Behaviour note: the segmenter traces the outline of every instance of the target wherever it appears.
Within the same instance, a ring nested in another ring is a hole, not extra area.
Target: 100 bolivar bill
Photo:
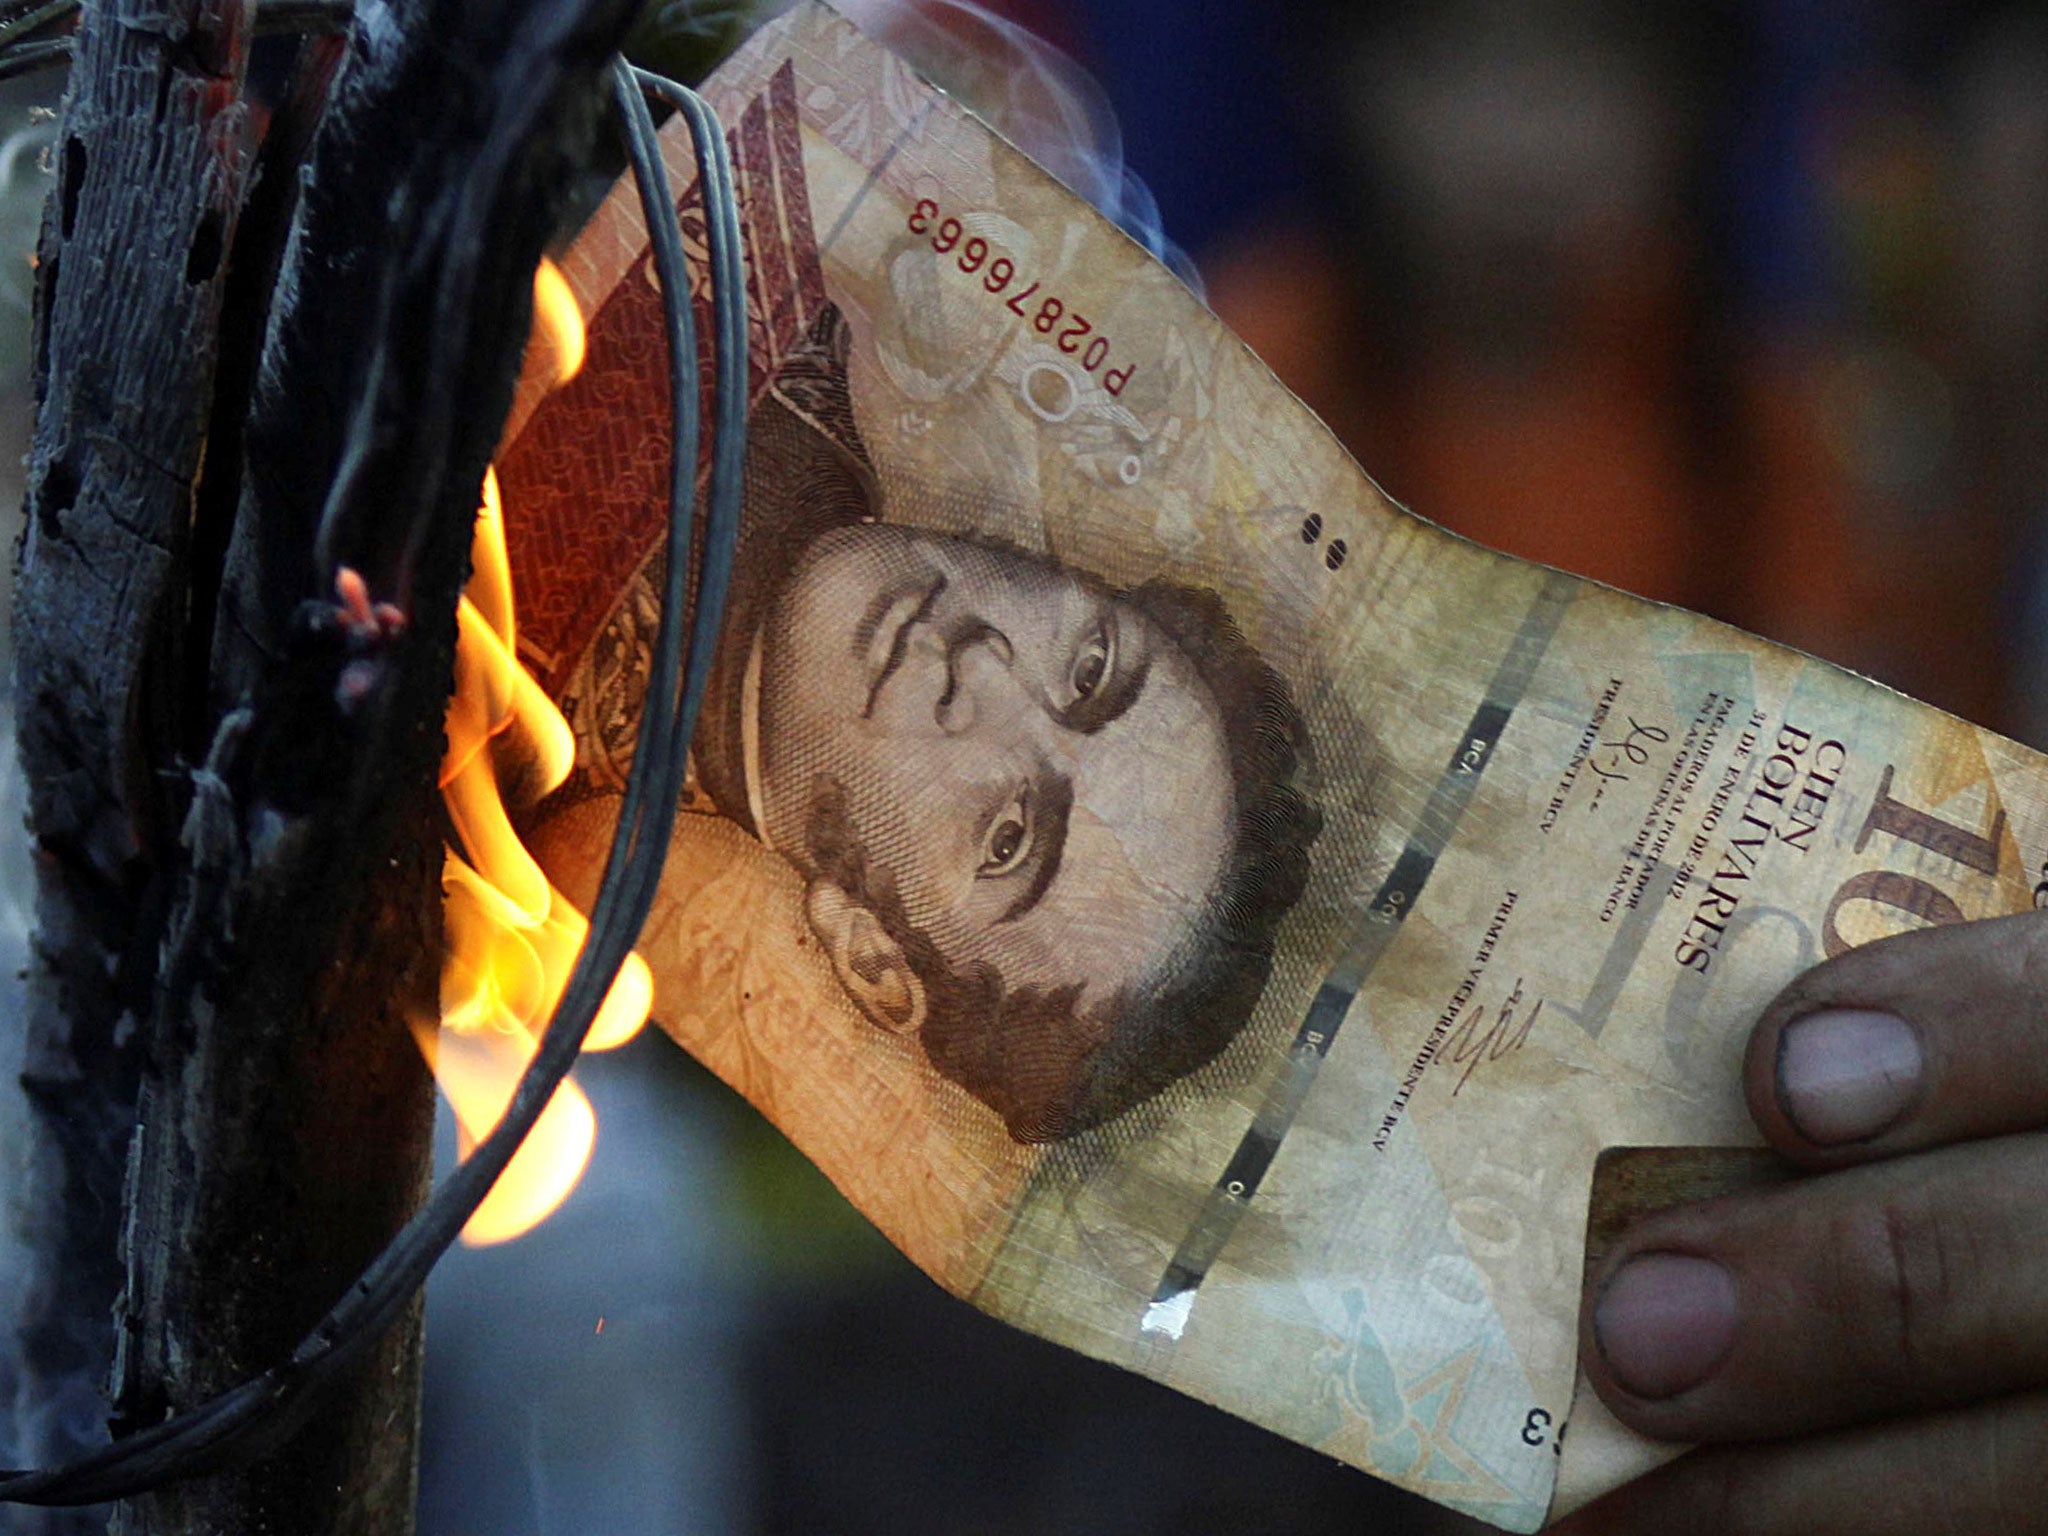
[[[801,6],[754,37],[708,87],[732,137],[750,277],[752,407],[738,572],[668,873],[644,939],[663,1027],[772,1117],[902,1249],[948,1287],[1024,1327],[1145,1373],[1504,1527],[1534,1529],[1559,1485],[1625,1476],[1654,1454],[1595,1426],[1565,1441],[1590,1182],[1602,1148],[1748,1142],[1733,1064],[1756,1006],[1820,954],[1897,927],[2025,907],[2047,840],[2039,759],[2001,739],[1727,627],[1471,547],[1391,505],[1303,408],[1167,271],[960,108],[823,6]],[[573,723],[579,765],[534,832],[552,874],[572,894],[595,879],[623,780],[662,586],[668,407],[659,307],[638,206],[615,194],[563,262],[590,325],[589,363],[565,389],[522,397],[501,466],[526,658]],[[702,225],[693,188],[680,213],[701,272]],[[680,128],[664,136],[679,186],[690,180]]]

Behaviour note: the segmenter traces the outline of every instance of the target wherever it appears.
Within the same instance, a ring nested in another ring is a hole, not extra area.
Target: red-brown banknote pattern
[[[1391,504],[1314,419],[1168,271],[963,110],[823,6],[802,5],[755,37],[707,87],[732,137],[748,250],[753,405],[739,574],[667,876],[643,940],[662,1027],[773,1118],[903,1250],[948,1288],[1022,1327],[1151,1376],[1505,1528],[1527,1530],[1661,1455],[1574,1394],[1576,1328],[1594,1162],[1604,1148],[1754,1145],[1738,1084],[1748,1021],[1796,971],[1879,933],[2031,907],[2048,847],[2048,778],[2034,753],[1832,667],[1709,621],[1473,547]],[[659,309],[641,213],[618,192],[562,263],[591,327],[585,370],[557,394],[522,393],[500,463],[526,658],[572,721],[579,768],[534,831],[549,872],[573,895],[594,883],[629,753],[661,582],[668,404]],[[704,256],[686,137],[664,135],[693,259]]]

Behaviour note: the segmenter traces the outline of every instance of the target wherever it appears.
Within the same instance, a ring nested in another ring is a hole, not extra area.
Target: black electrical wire
[[[0,1503],[82,1505],[129,1497],[169,1483],[252,1460],[289,1438],[325,1389],[383,1333],[484,1200],[565,1077],[646,917],[659,882],[731,576],[737,537],[746,428],[747,326],[739,220],[725,135],[707,104],[679,84],[635,71],[622,60],[614,62],[614,90],[625,125],[662,291],[672,394],[669,566],[654,662],[621,814],[583,948],[546,1032],[502,1119],[284,1363],[198,1407],[61,1468],[0,1472]],[[676,206],[642,90],[655,90],[683,110],[693,137],[711,257],[714,330],[714,434],[708,504],[694,600],[689,590],[701,417],[694,319]]]
[[[0,82],[68,64],[73,54],[72,40],[68,37],[18,43],[0,49]]]
[[[10,43],[62,18],[67,18],[78,10],[79,0],[23,0],[23,3],[12,3],[0,8],[0,44]]]
[[[687,696],[701,701],[714,657],[717,629],[701,629],[701,614],[707,609],[715,616],[723,609],[736,547],[744,467],[747,373],[747,314],[743,303],[714,308],[714,426],[705,558],[699,598],[700,627],[693,631]],[[730,158],[724,151],[700,163],[700,190],[709,228],[710,265],[714,292],[745,293],[743,257]],[[723,131],[714,113],[700,95],[672,80],[620,61],[622,78],[670,102],[684,117],[694,142],[724,142]],[[673,242],[672,261],[680,274],[684,269],[680,238],[673,220],[664,220],[655,246],[659,263],[663,241]],[[636,176],[639,154],[654,147],[651,117],[635,135]],[[684,723],[685,746],[696,724],[693,717]],[[681,563],[681,554],[672,543],[670,565]]]

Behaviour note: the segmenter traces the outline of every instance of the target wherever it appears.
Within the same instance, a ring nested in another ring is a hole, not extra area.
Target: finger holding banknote
[[[1753,1117],[1779,1152],[1825,1176],[1662,1214],[1633,1229],[1588,1289],[1585,1367],[1604,1399],[1627,1424],[1661,1439],[1733,1443],[1702,1450],[1585,1511],[1574,1530],[1877,1531],[1910,1528],[2048,1530],[2048,1275],[2048,920],[2030,916],[1926,930],[1852,951],[1798,979],[1767,1009],[1750,1042],[1745,1080]]]
[[[1701,1448],[1586,1507],[1550,1530],[1557,1536],[1870,1536],[1904,1532],[1977,1533],[2022,1536],[2048,1529],[2048,1397],[2038,1393],[1996,1400],[1981,1405],[1770,1445]]]
[[[1928,928],[1853,950],[1795,979],[1766,1010],[1749,1040],[1744,1084],[1752,1116],[1777,1150],[1809,1169],[1839,1168],[1957,1142],[2048,1128],[2048,914],[2029,913],[1984,922]]]

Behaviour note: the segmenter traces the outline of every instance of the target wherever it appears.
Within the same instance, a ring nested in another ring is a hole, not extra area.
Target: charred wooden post
[[[117,1252],[122,1189],[153,967],[151,934],[164,891],[165,819],[175,813],[154,770],[172,761],[179,732],[166,683],[176,675],[193,501],[205,440],[225,251],[246,181],[248,122],[239,87],[247,43],[240,7],[220,0],[133,1],[94,10],[83,26],[57,154],[58,180],[40,244],[35,363],[38,412],[15,620],[20,742],[37,850],[38,926],[23,1080],[39,1124],[25,1201],[32,1272],[19,1305],[24,1396],[49,1400],[105,1373],[114,1342],[109,1320],[122,1277]],[[56,1460],[76,1452],[78,1424],[51,1423],[29,1453]],[[89,1529],[77,1515],[45,1515],[47,1529]]]
[[[631,16],[630,0],[364,0],[343,61],[310,43],[250,190],[258,146],[241,92],[251,18],[247,0],[113,0],[87,9],[61,141],[59,181],[40,252],[38,422],[16,619],[22,739],[41,874],[31,1069],[56,1148],[43,1162],[46,1262],[24,1332],[43,1371],[92,1370],[120,1288],[115,1423],[133,1429],[195,1404],[281,1358],[403,1221],[425,1186],[431,1101],[406,1018],[434,1008],[440,836],[433,787],[471,519],[526,333],[528,282],[605,106],[604,66]],[[123,1504],[115,1528],[132,1532],[403,1532],[412,1522],[418,1361],[416,1317],[276,1456]],[[407,615],[403,633],[341,622],[332,584],[344,564]]]

